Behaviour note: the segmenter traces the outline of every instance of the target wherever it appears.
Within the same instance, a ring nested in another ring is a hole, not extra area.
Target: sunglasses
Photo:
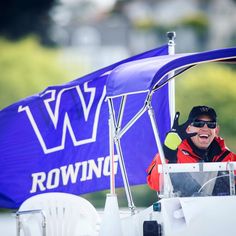
[[[195,127],[200,128],[204,127],[205,123],[206,124],[208,128],[213,129],[217,128],[216,127],[216,122],[212,121],[194,120],[196,121],[194,121],[190,124]]]

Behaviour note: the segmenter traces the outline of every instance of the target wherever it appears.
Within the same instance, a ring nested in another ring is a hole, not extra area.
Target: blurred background
[[[167,42],[166,32],[175,31],[177,35],[176,42],[176,52],[191,52],[209,50],[219,48],[236,46],[236,0],[101,0],[9,0],[0,2],[0,109],[5,107],[23,98],[44,90],[47,86],[59,84],[73,80],[102,67],[106,66],[135,54],[161,46]],[[236,100],[236,94],[234,90],[236,86],[236,70],[234,66],[210,64],[189,70],[176,81],[176,110],[181,111],[181,119],[185,119],[193,105],[205,104],[215,107],[219,115],[219,122],[222,127],[221,133],[229,147],[236,152],[236,122],[234,108]],[[134,200],[137,206],[144,207],[153,203],[156,199],[156,194],[145,185],[133,187],[134,195]],[[106,190],[95,194],[85,195],[96,207],[104,207]],[[119,204],[123,206],[127,206],[123,189],[118,190]]]

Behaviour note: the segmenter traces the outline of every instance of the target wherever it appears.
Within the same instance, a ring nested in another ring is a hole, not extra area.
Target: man
[[[179,112],[176,113],[173,126],[171,130],[167,135],[163,147],[164,153],[168,163],[185,163],[208,162],[217,162],[236,161],[236,154],[233,153],[226,147],[222,138],[218,136],[219,130],[217,123],[217,116],[215,111],[213,108],[206,106],[197,106],[192,108],[187,121],[181,125],[178,124]],[[149,187],[157,191],[159,190],[159,175],[157,171],[156,165],[161,163],[159,154],[157,154],[148,169],[147,184],[148,182]]]

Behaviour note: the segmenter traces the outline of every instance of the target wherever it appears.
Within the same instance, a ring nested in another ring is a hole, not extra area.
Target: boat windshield
[[[159,193],[160,197],[183,197],[216,196],[235,195],[235,176],[236,162],[221,162],[219,163],[207,163],[185,164],[167,164],[158,166],[158,170],[160,174],[159,181],[160,191]]]

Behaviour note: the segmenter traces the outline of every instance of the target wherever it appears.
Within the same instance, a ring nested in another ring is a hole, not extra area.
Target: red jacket
[[[219,162],[236,161],[236,154],[228,150],[224,143],[223,139],[219,137],[216,137],[213,141],[211,147],[212,145],[212,151],[210,156],[207,162]],[[177,153],[177,163],[193,163],[205,161],[203,162],[207,161],[199,155],[197,152],[193,150],[193,145],[187,140],[183,140],[181,144],[178,146]],[[157,169],[157,165],[155,164],[161,164],[160,157],[157,153],[147,170],[148,175],[147,178],[147,182],[150,188],[155,189],[153,190],[159,191],[159,175]],[[168,160],[167,158],[167,162],[169,162]]]

